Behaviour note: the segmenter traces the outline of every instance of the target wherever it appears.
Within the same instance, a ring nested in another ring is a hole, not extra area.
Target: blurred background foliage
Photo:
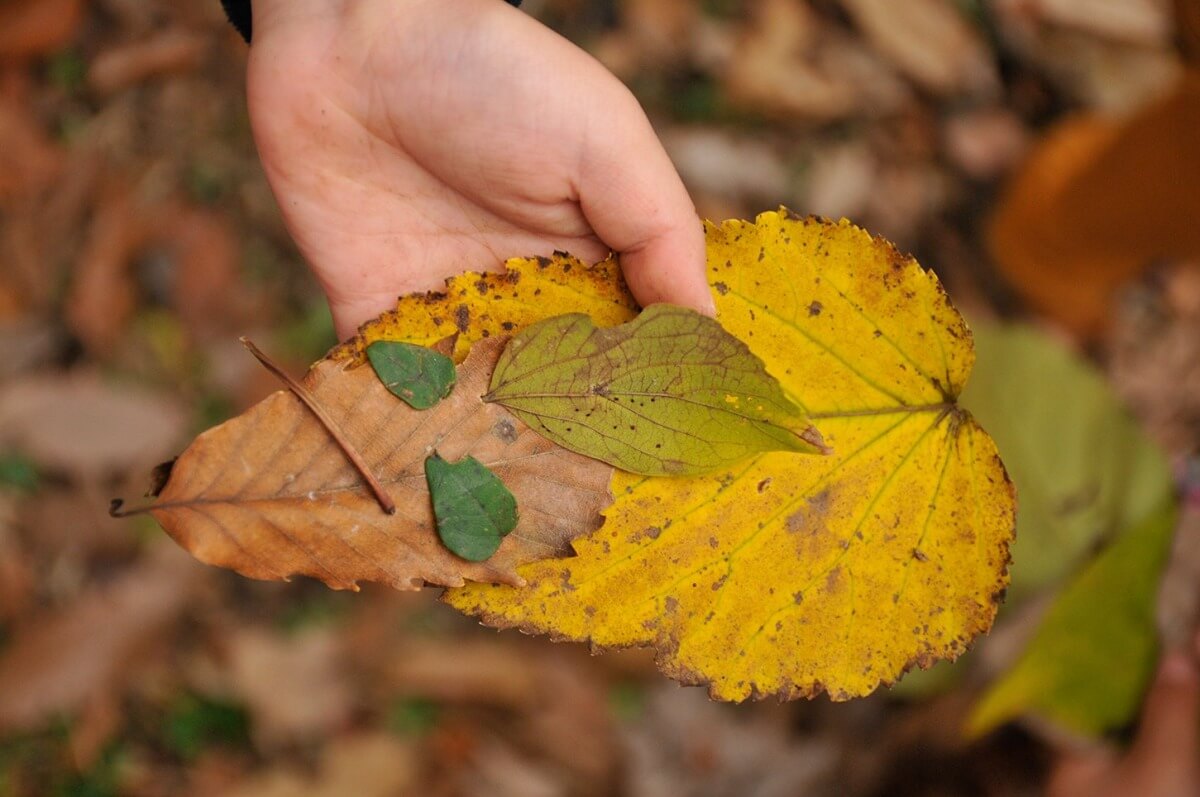
[[[331,592],[311,583],[263,584],[203,568],[165,543],[153,521],[117,523],[105,515],[109,496],[140,494],[148,467],[176,453],[189,436],[244,409],[277,387],[236,342],[248,334],[296,373],[335,343],[328,310],[290,242],[255,157],[242,89],[245,46],[225,24],[218,3],[156,0],[0,0],[0,797],[35,795],[681,795],[1012,795],[1037,792],[1065,739],[1119,739],[1131,723],[1160,647],[1178,645],[1194,631],[1199,554],[1195,514],[1176,487],[1195,490],[1200,434],[1200,94],[1200,3],[1180,0],[526,0],[525,9],[591,52],[637,93],[706,218],[748,217],[783,203],[802,212],[849,218],[897,243],[939,274],[976,329],[979,361],[964,402],[996,437],[1022,498],[1011,594],[995,632],[959,663],[908,676],[896,689],[850,704],[718,705],[662,679],[641,651],[604,654],[481,629],[422,594]]]

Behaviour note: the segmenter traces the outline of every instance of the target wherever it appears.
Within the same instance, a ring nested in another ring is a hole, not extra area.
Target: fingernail
[[[1166,683],[1176,685],[1188,683],[1195,679],[1196,672],[1190,657],[1184,653],[1177,651],[1168,654],[1164,657],[1160,669],[1160,678]]]

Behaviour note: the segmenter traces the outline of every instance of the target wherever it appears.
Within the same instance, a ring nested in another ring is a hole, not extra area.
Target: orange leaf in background
[[[1195,145],[1200,125],[1200,74],[1188,74],[1167,97],[1150,104],[1128,120],[1119,121],[1097,115],[1076,116],[1052,128],[1007,189],[989,224],[988,245],[1001,270],[1030,304],[1086,338],[1104,329],[1114,291],[1158,259],[1200,257],[1200,148]]]
[[[74,37],[82,18],[83,4],[80,0],[0,0],[0,60],[19,60],[48,54],[63,47]]]

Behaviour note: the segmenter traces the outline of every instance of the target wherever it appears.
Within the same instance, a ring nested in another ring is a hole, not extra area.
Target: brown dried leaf
[[[12,380],[0,388],[0,446],[10,446],[24,451],[38,463],[92,482],[108,474],[150,465],[165,458],[181,438],[187,424],[187,415],[180,403],[163,394],[126,385],[114,385],[88,369],[56,374],[39,374]]]
[[[0,60],[22,60],[48,54],[63,47],[75,36],[82,18],[83,0],[38,0],[34,2],[18,0],[0,3]]]
[[[1059,122],[1045,136],[1006,189],[989,222],[987,243],[1001,270],[1027,301],[1083,337],[1096,336],[1107,326],[1113,296],[1119,287],[1156,261],[1165,258],[1191,259],[1200,256],[1200,227],[1194,222],[1200,213],[1200,157],[1192,142],[1200,125],[1200,76],[1189,75],[1167,96],[1153,102],[1128,119],[1117,121],[1099,114],[1078,115]]]
[[[233,693],[245,701],[253,717],[255,738],[264,747],[273,747],[281,743],[315,738],[331,732],[348,721],[352,710],[353,694],[342,663],[344,659],[342,644],[329,628],[314,628],[293,636],[252,628],[238,630],[228,638],[230,683]]]
[[[942,95],[989,93],[999,85],[991,53],[981,37],[971,27],[955,4],[946,0],[909,0],[901,4],[887,0],[841,0],[844,6],[877,50],[895,64],[897,68],[925,89]]]
[[[346,794],[361,797],[388,797],[392,795],[413,793],[419,770],[419,761],[413,745],[384,732],[363,732],[340,737],[332,742],[323,752],[318,772],[311,777],[290,766],[277,767],[252,776],[224,792],[229,797],[341,797]]]
[[[160,32],[145,40],[117,46],[97,55],[88,69],[88,81],[91,87],[101,94],[110,94],[158,75],[187,72],[199,66],[210,44],[209,36],[180,28]]]
[[[57,714],[77,710],[84,702],[101,694],[126,672],[132,661],[169,630],[206,572],[166,545],[109,585],[81,595],[74,603],[57,612],[31,618],[18,628],[0,660],[0,731],[33,728]]]
[[[201,340],[246,324],[251,318],[246,293],[240,284],[239,264],[240,254],[237,233],[228,215],[189,204],[179,204],[165,214],[154,244],[166,250],[173,262],[172,307],[193,336]]]
[[[387,515],[326,430],[292,393],[279,391],[239,417],[200,436],[179,459],[152,512],[176,541],[199,559],[259,579],[284,579],[294,574],[310,575],[337,589],[355,588],[359,580],[387,583],[397,589],[418,589],[425,583],[459,587],[466,580],[520,584],[517,564],[570,553],[570,540],[600,526],[599,510],[608,504],[611,467],[560,448],[536,434],[504,408],[480,401],[505,341],[494,337],[476,345],[459,370],[458,387],[433,409],[417,412],[390,394],[371,369],[328,360],[320,361],[304,380],[305,387],[333,419],[395,501],[398,513]],[[435,449],[449,461],[470,454],[495,472],[516,497],[521,511],[519,523],[490,560],[472,564],[452,555],[437,538],[422,463]]]
[[[7,98],[0,98],[0,201],[4,202],[32,194],[54,183],[62,169],[64,157],[62,150],[48,135],[30,109],[29,104]]]
[[[824,24],[813,10],[798,0],[766,0],[755,6],[755,19],[738,42],[728,70],[723,75],[726,89],[734,102],[758,112],[786,119],[831,121],[863,114],[874,116],[894,110],[905,102],[909,93],[908,87],[872,52],[853,39]]]
[[[134,202],[129,187],[119,180],[111,180],[102,193],[97,210],[91,222],[65,301],[65,317],[69,328],[89,350],[102,355],[111,353],[137,307],[136,286],[131,270],[134,255],[143,242],[146,230]]]

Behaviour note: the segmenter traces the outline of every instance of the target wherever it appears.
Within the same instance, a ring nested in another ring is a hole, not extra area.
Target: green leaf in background
[[[1049,585],[1057,585],[1079,568],[1091,550],[1133,526],[1167,501],[1174,490],[1169,465],[1163,452],[1141,432],[1099,372],[1050,337],[1026,326],[973,325],[977,361],[970,382],[959,400],[993,437],[1017,489],[1019,507],[1008,603],[1016,602]]]
[[[166,747],[186,761],[194,760],[204,751],[214,745],[243,747],[249,744],[250,717],[243,706],[225,701],[188,693],[181,696],[173,702],[163,723]]]
[[[503,404],[542,435],[564,447],[632,473],[648,475],[692,475],[708,472],[760,452],[777,450],[816,453],[825,451],[819,435],[753,353],[711,318],[680,307],[660,304],[647,308],[634,321],[612,328],[597,328],[586,314],[558,315],[528,327],[513,338],[497,363],[486,400]]]
[[[33,491],[37,487],[39,480],[39,475],[36,467],[32,461],[18,452],[12,452],[0,451],[0,486],[10,486],[22,491]]]
[[[515,498],[499,478],[473,457],[467,456],[453,464],[435,453],[425,460],[425,473],[432,500],[438,534],[445,546],[455,554],[469,561],[484,561],[497,551],[503,539],[517,524],[517,507]]]
[[[1086,565],[1089,557],[1104,541],[1120,537],[1155,510],[1170,502],[1174,486],[1166,456],[1137,426],[1099,372],[1052,337],[1025,325],[972,324],[977,356],[971,379],[959,400],[995,439],[1018,494],[1017,536],[1012,549],[1011,582],[999,623],[1025,600],[1048,589],[1058,590]],[[941,663],[929,671],[911,670],[892,692],[901,697],[916,698],[945,691],[959,681],[969,658],[960,663]]]
[[[1155,665],[1158,644],[1154,614],[1159,580],[1170,546],[1177,515],[1173,501],[1168,501],[1103,551],[1056,599],[1017,664],[989,689],[968,720],[968,732],[975,737],[1019,715],[1033,714],[1078,733],[1094,736],[1125,726],[1134,717]]]
[[[435,405],[449,394],[456,380],[456,370],[453,361],[447,356],[428,348],[398,341],[376,341],[365,350],[370,363],[383,384],[390,392],[418,410],[425,410]]]

